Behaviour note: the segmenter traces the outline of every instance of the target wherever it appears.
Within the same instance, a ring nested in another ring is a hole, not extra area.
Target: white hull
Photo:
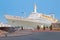
[[[41,28],[41,25],[46,26],[50,26],[52,24],[50,23],[46,23],[40,22],[36,20],[32,20],[34,21],[27,19],[29,20],[23,19],[16,19],[10,18],[12,19],[7,18],[7,19],[10,25],[11,24],[13,26],[20,26],[21,27],[22,26],[26,29],[34,28],[38,28],[37,27],[38,24]]]

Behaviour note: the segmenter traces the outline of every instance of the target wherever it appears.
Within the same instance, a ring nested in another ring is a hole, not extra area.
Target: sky
[[[37,6],[37,12],[45,14],[48,14],[53,13],[55,16],[55,18],[60,19],[60,0],[0,0],[0,22],[6,23],[7,21],[5,17],[3,16],[7,14],[7,15],[18,16],[24,17],[22,16],[28,17],[31,13],[32,11],[33,13],[34,5],[35,3]]]

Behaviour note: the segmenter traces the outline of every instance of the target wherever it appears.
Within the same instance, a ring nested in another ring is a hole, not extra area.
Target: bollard
[[[23,30],[23,26],[21,26],[21,30]]]
[[[45,27],[43,27],[43,30],[45,30]]]
[[[38,24],[37,27],[38,31],[40,28]]]
[[[52,30],[52,24],[50,27],[50,30]]]

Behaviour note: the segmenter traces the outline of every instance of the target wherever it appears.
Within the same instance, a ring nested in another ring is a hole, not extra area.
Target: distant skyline
[[[5,14],[15,16],[19,16],[23,17],[25,15],[25,17],[29,16],[32,11],[33,13],[34,8],[34,4],[38,5],[37,6],[37,12],[40,13],[47,14],[47,15],[51,13],[54,13],[55,14],[55,18],[60,19],[60,0],[0,0],[0,21],[4,23],[8,22],[7,21],[4,16]],[[24,14],[24,13],[25,13],[26,14]]]

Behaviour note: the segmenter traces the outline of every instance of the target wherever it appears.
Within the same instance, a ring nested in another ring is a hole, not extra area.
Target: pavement
[[[10,33],[0,30],[0,37],[5,37],[16,36],[21,36],[33,34],[35,31],[35,33],[38,32],[60,32],[60,29],[59,31],[46,29],[47,30],[39,29],[41,30],[34,29],[36,30],[27,29],[23,29],[25,30],[17,30],[14,32]]]
[[[9,36],[0,38],[0,40],[60,40],[60,32],[33,32],[32,34],[21,36]]]
[[[0,33],[0,37],[4,37],[11,36],[17,36],[28,35],[33,33],[32,30],[26,29],[28,30],[25,29],[23,30],[18,30],[14,32],[8,33],[10,32],[6,32],[1,30]]]

